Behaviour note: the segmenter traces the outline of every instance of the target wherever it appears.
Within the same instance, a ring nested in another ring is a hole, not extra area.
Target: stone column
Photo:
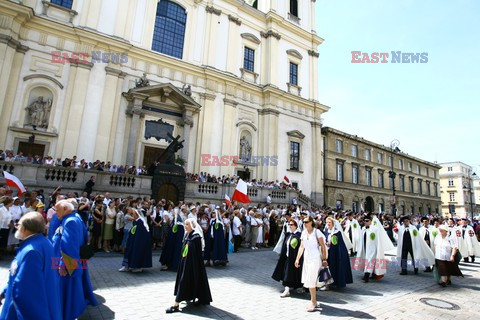
[[[116,122],[114,118],[118,118],[118,112],[115,114],[115,108],[116,96],[120,94],[117,90],[117,85],[120,76],[123,72],[120,70],[106,66],[105,68],[106,76],[102,101],[101,105],[102,109],[101,118],[98,124],[95,146],[94,159],[104,159],[107,161],[111,161],[112,159],[108,157],[108,152],[110,148],[110,145],[113,145],[114,141],[110,140],[113,126]]]
[[[90,71],[93,66],[93,63],[89,62],[84,63],[81,62],[77,63],[71,63],[71,67],[77,69],[75,75],[74,83],[69,82],[69,85],[72,85],[71,92],[71,102],[69,106],[69,110],[64,110],[68,116],[65,126],[65,131],[61,131],[60,134],[64,134],[63,148],[59,148],[62,153],[62,158],[67,157],[71,157],[77,154],[79,141],[81,134],[80,130],[85,106],[85,102],[89,80]],[[82,158],[82,154],[77,156]],[[89,143],[85,141],[82,143]],[[93,159],[87,159],[91,161]]]
[[[23,65],[25,53],[29,48],[18,43],[16,47],[16,51],[14,54],[10,72],[8,78],[8,84],[1,87],[6,88],[6,93],[4,97],[4,100],[0,100],[0,146],[5,147],[4,143],[6,143],[7,134],[11,116],[13,109],[13,105],[15,97],[17,90],[18,81],[22,65]]]
[[[222,11],[211,6],[207,5],[206,10],[208,14],[207,19],[206,26],[207,30],[205,39],[208,39],[205,43],[204,55],[203,60],[205,64],[211,66],[215,66],[217,46],[218,45],[217,40],[217,36],[219,23],[218,22],[221,15]]]
[[[311,122],[312,134],[312,159],[313,163],[312,167],[313,171],[311,187],[311,198],[319,205],[323,205],[324,199],[324,195],[322,175],[323,167],[323,140],[321,132],[321,123],[316,121]],[[346,166],[343,171],[347,170]]]
[[[232,100],[224,98],[224,112],[223,123],[222,142],[222,146],[221,155],[234,156],[238,154],[236,148],[237,146],[235,142],[235,136],[236,108],[238,103]],[[228,166],[220,166],[220,175],[232,174],[232,167],[230,162]]]
[[[259,142],[258,155],[260,156],[267,157],[278,156],[278,121],[279,111],[271,107],[270,108],[266,108],[259,111],[260,118],[259,129]],[[257,175],[253,178],[261,179],[259,178],[269,181],[278,179],[277,174],[277,166],[259,166],[257,170]]]
[[[120,113],[120,109],[122,94],[121,96],[122,90],[123,80],[127,74],[123,72],[121,72],[117,75],[119,79],[117,82],[117,86],[115,100],[115,104],[113,114],[112,124],[110,132],[109,144],[108,149],[107,155],[107,159],[113,162],[115,144],[117,136],[117,128],[119,124]],[[123,127],[121,130],[123,131]]]
[[[128,142],[126,164],[130,166],[135,165],[136,158],[138,145],[140,125],[140,119],[143,118],[144,114],[142,110],[143,101],[147,99],[148,95],[143,94],[139,93],[132,93],[132,104],[127,110],[127,114],[132,116],[130,127],[130,132]]]
[[[201,137],[201,141],[198,145],[196,156],[196,160],[199,163],[197,172],[203,171],[207,171],[211,172],[210,168],[201,166],[201,154],[212,154],[212,143],[214,131],[218,128],[214,128],[212,121],[214,117],[215,106],[215,102],[216,96],[212,94],[205,93],[200,95],[203,101],[203,109],[201,112],[202,123],[202,127],[199,131],[199,136]]]
[[[190,135],[190,130],[193,125],[193,120],[191,116],[192,115],[184,115],[183,120],[182,118],[184,132],[184,136],[182,140],[185,140],[183,144],[182,154],[182,158],[188,163],[189,161]]]

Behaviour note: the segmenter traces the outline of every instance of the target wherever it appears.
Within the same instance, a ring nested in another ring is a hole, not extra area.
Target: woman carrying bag
[[[313,217],[309,216],[303,219],[303,223],[304,229],[301,236],[301,245],[295,263],[295,267],[300,268],[300,260],[303,255],[302,277],[301,281],[304,285],[304,287],[309,289],[311,301],[311,305],[307,309],[308,312],[312,312],[317,309],[316,288],[321,286],[318,281],[319,273],[322,267],[328,267],[327,256],[327,251],[324,234],[314,226],[314,222]]]

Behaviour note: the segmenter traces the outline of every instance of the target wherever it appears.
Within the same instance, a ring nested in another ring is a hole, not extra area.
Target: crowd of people
[[[21,152],[15,155],[11,150],[0,150],[0,161],[13,162],[19,162],[56,167],[71,168],[89,170],[106,172],[139,175],[152,175],[152,174],[145,165],[140,167],[125,165],[119,165],[113,164],[109,161],[106,162],[98,160],[91,162],[84,159],[78,160],[76,156],[64,159],[60,158],[55,159],[51,156],[41,157],[43,156],[28,154],[26,155]]]
[[[216,176],[206,172],[201,172],[197,174],[193,173],[186,173],[187,181],[204,182],[223,184],[229,184],[236,185],[240,177],[236,175],[230,175]],[[273,181],[265,181],[262,179],[254,179],[250,180],[248,179],[245,181],[249,187],[259,187],[271,189],[276,189],[293,190],[300,191],[294,185],[277,180]]]
[[[397,247],[397,262],[403,276],[411,263],[415,275],[421,267],[426,272],[433,272],[439,284],[444,287],[452,283],[451,276],[462,276],[458,264],[461,258],[466,262],[475,260],[480,254],[478,239],[480,226],[477,220],[459,219],[448,219],[432,216],[403,216],[399,218],[383,214],[359,213],[328,208],[304,208],[298,205],[273,205],[269,203],[253,205],[180,202],[174,203],[165,199],[155,200],[148,197],[112,197],[110,193],[94,194],[87,190],[80,195],[76,193],[62,194],[60,189],[45,198],[42,190],[26,193],[20,198],[10,198],[4,188],[0,188],[0,248],[2,255],[12,254],[15,247],[22,248],[26,238],[18,236],[18,224],[36,234],[44,234],[51,242],[60,259],[60,278],[71,276],[66,259],[82,260],[81,251],[89,250],[122,253],[124,258],[118,271],[136,273],[152,267],[152,251],[161,249],[160,261],[162,270],[172,270],[178,273],[175,288],[176,300],[167,312],[179,312],[179,302],[186,300],[206,305],[212,301],[205,266],[226,266],[229,262],[228,255],[242,250],[257,250],[261,247],[272,249],[280,255],[271,277],[285,287],[280,297],[285,298],[296,292],[309,291],[311,300],[307,311],[317,311],[316,290],[329,290],[331,286],[344,287],[353,282],[352,269],[363,270],[363,281],[378,280],[385,276],[387,270],[385,253]],[[65,320],[89,304],[96,305],[93,296],[83,296],[80,306],[70,301],[62,301],[68,310]],[[82,239],[76,239],[73,251],[68,243],[61,246],[62,241],[74,241],[62,236],[70,226],[79,230]],[[32,229],[25,221],[43,221]],[[191,278],[192,270],[200,270],[200,278]],[[88,278],[83,283],[74,285],[91,288]]]

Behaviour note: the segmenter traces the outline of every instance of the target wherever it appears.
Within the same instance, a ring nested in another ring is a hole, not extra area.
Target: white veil
[[[196,220],[192,218],[189,218],[184,221],[184,224],[188,221],[192,227],[193,231],[191,231],[195,234],[196,234],[200,235],[202,244],[202,251],[204,250],[205,244],[204,238],[203,231],[201,227],[197,222]],[[185,238],[189,235],[187,234],[189,233],[185,232]]]
[[[139,217],[142,221],[144,225],[145,229],[146,227],[147,232],[149,232],[149,227],[145,217],[144,216],[141,210],[139,210],[135,208],[132,209],[137,213]]]

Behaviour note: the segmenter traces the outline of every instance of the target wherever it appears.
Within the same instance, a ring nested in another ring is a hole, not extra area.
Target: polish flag
[[[226,193],[225,195],[225,203],[227,204],[227,208],[229,208],[233,205],[232,204],[230,200],[230,198]]]
[[[247,191],[247,184],[241,179],[239,179],[235,190],[232,197],[232,200],[237,201],[243,203],[249,203],[251,202],[248,196]]]
[[[15,176],[5,171],[3,171],[3,174],[7,185],[11,187],[14,187],[18,189],[18,197],[20,197],[25,191],[26,193],[26,189],[19,179]]]
[[[286,184],[290,184],[290,181],[287,176],[284,176],[283,180],[286,182],[288,183]]]

